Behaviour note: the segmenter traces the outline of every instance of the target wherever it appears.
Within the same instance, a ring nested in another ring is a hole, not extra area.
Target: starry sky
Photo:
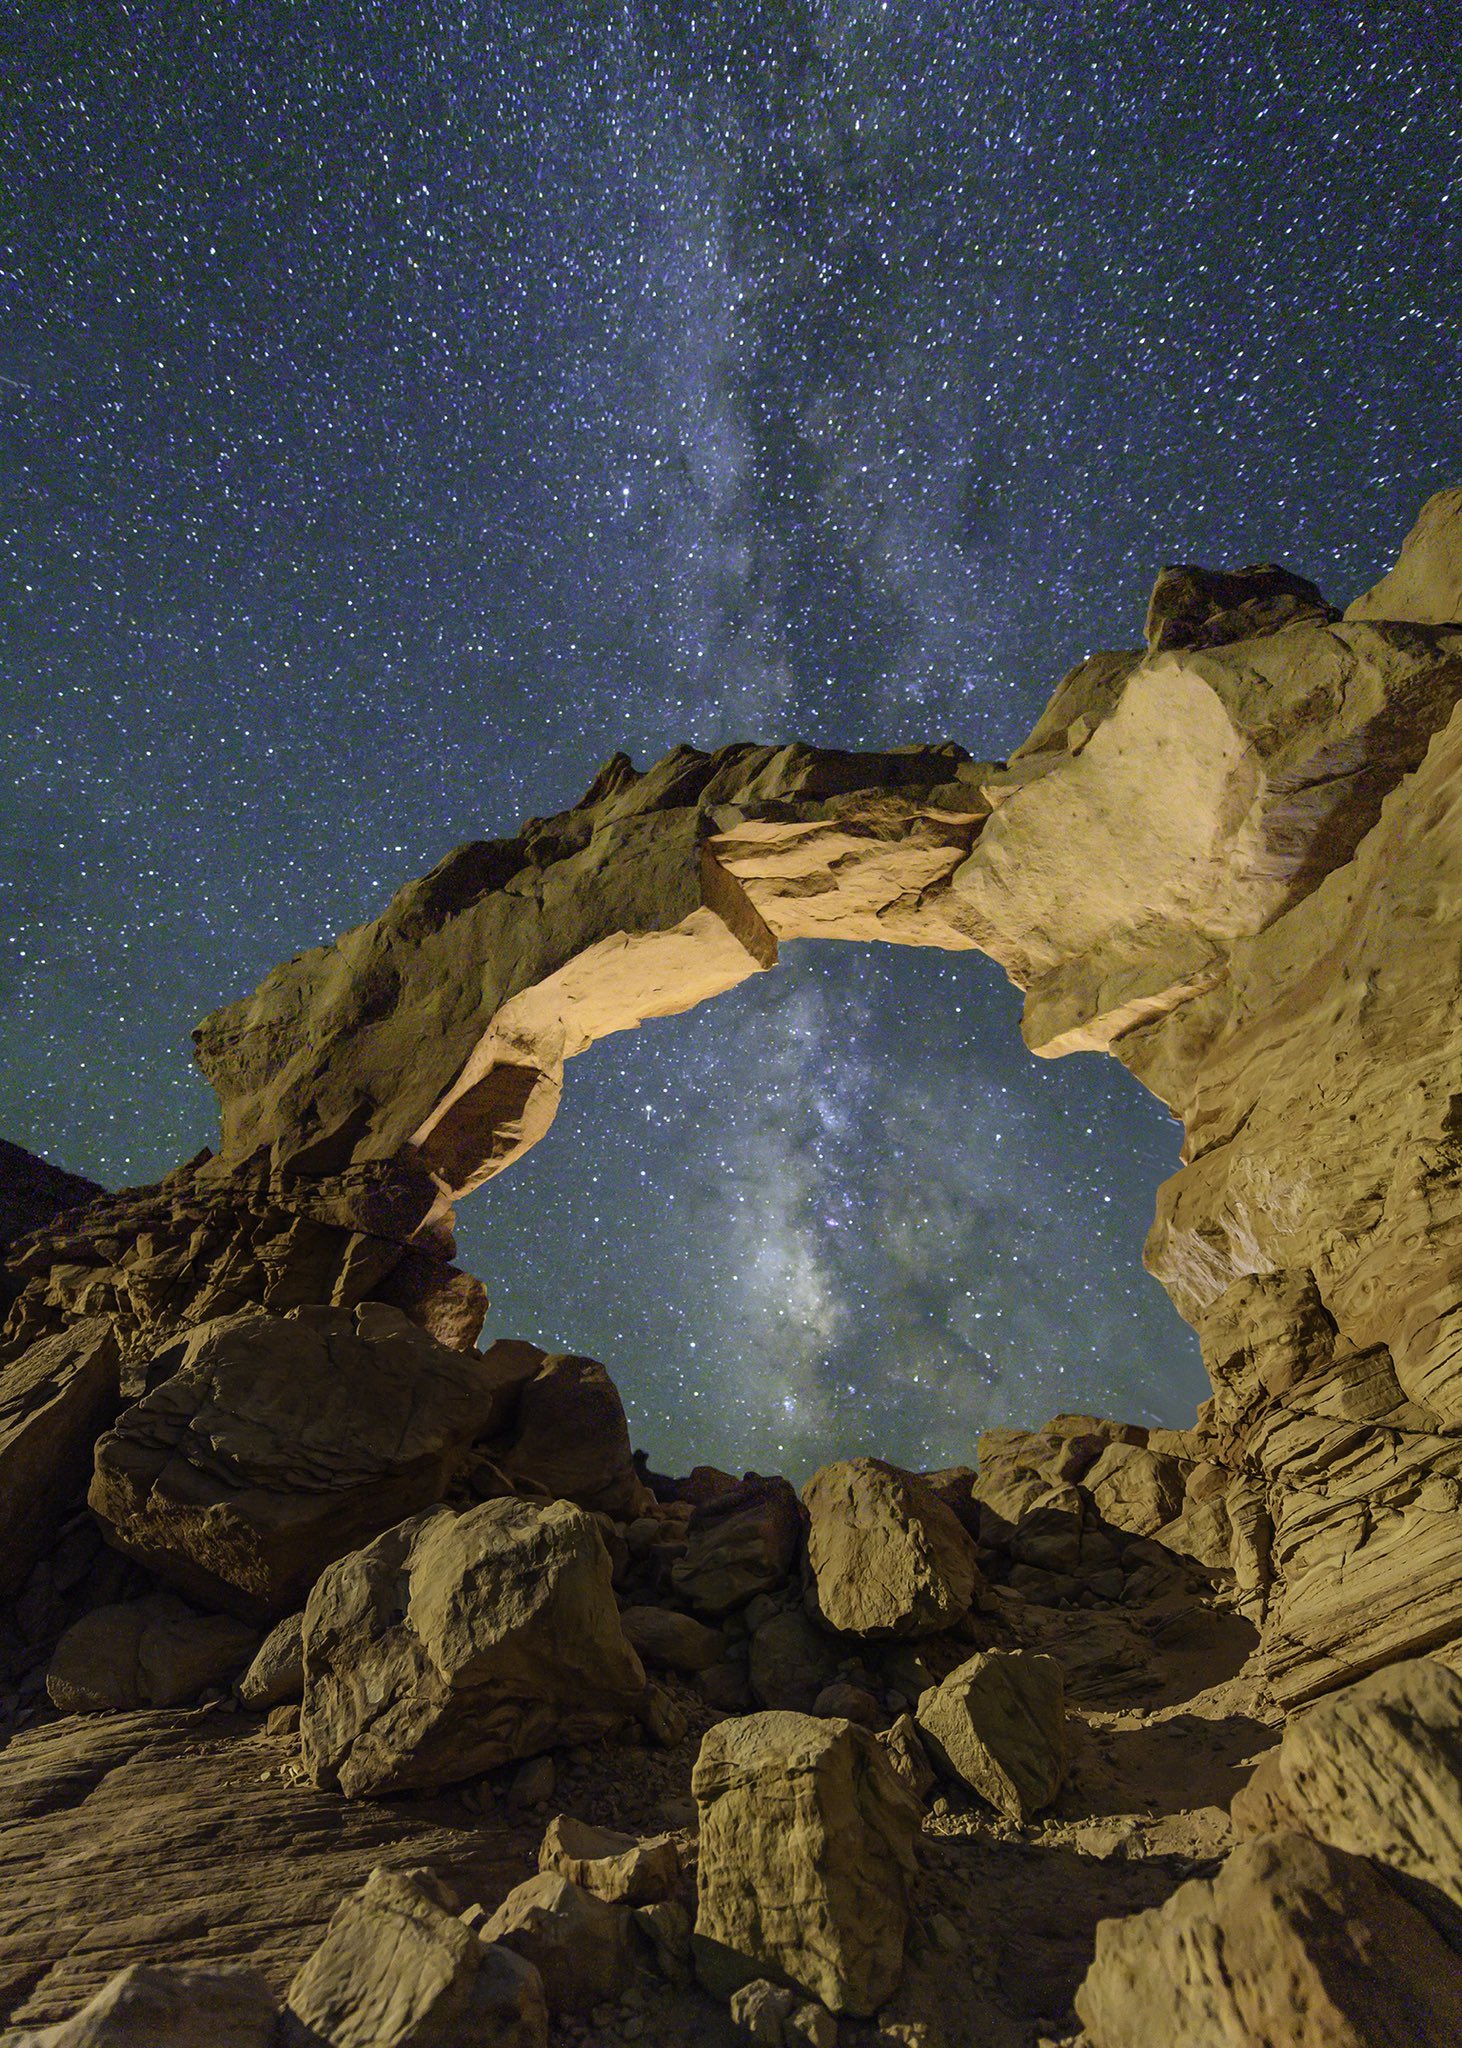
[[[292,952],[363,919],[450,846],[572,803],[607,755],[750,738],[866,747],[952,737],[983,758],[1017,745],[1062,672],[1093,647],[1133,644],[1159,563],[1284,560],[1343,602],[1385,567],[1426,492],[1462,478],[1456,339],[1462,328],[1462,107],[1446,10],[1427,4],[978,0],[628,0],[628,4],[37,5],[0,21],[0,686],[8,714],[0,840],[0,1132],[111,1184],[149,1180],[214,1134],[212,1098],[190,1064],[190,1025]],[[1083,1408],[1181,1424],[1205,1389],[1193,1341],[1139,1261],[1156,1185],[1177,1163],[1177,1128],[1112,1061],[1030,1059],[1003,976],[979,956],[806,945],[711,1007],[605,1043],[573,1065],[561,1119],[536,1152],[461,1208],[460,1250],[494,1296],[489,1329],[603,1357],[655,1462],[806,1470],[859,1449],[926,1466],[970,1458],[981,1427]]]

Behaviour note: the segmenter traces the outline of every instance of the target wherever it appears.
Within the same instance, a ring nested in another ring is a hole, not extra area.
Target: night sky
[[[951,738],[990,758],[1020,742],[1061,673],[1093,647],[1133,644],[1159,563],[1284,560],[1344,602],[1389,563],[1424,494],[1461,478],[1462,122],[1453,27],[1435,5],[1067,4],[388,5],[25,7],[0,24],[0,682],[7,708],[0,1132],[110,1184],[149,1180],[214,1135],[213,1099],[190,1063],[189,1027],[292,953],[368,916],[452,845],[566,806],[619,747],[644,765],[676,743],[782,738],[857,747]],[[1081,1408],[1182,1423],[1204,1390],[1193,1340],[1139,1264],[1156,1185],[1177,1163],[1177,1129],[1113,1061],[1030,1059],[1003,976],[979,956],[806,945],[711,1007],[603,1044],[573,1065],[561,1120],[534,1154],[461,1208],[460,1251],[494,1296],[488,1330],[598,1354],[613,1368],[654,1461],[788,1469],[863,1449],[922,1465],[970,1458],[979,1427]]]

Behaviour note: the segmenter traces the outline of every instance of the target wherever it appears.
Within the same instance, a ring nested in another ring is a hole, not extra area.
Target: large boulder
[[[1434,1659],[1421,1658],[1390,1666],[1315,1704],[1290,1720],[1278,1746],[1263,1759],[1246,1787],[1233,1799],[1232,1818],[1241,1835],[1291,1827],[1351,1853],[1367,1856],[1401,1876],[1410,1897],[1443,1926],[1462,1928],[1462,1677]]]
[[[377,1868],[362,1888],[339,1905],[318,1948],[295,1976],[286,1995],[294,2042],[324,2048],[458,2048],[467,2040],[501,2040],[488,2022],[501,2019],[502,1987],[486,1946],[453,1910],[455,1903],[428,1871],[399,1871]],[[543,2043],[547,2037],[542,1987],[533,1983],[526,1965],[509,1966],[518,1984],[519,2041]],[[539,2024],[535,2034],[530,2021],[535,2005]],[[521,2024],[526,2004],[530,2023]]]
[[[628,1520],[654,1499],[635,1469],[627,1422],[618,1390],[604,1365],[584,1356],[542,1354],[538,1369],[519,1391],[510,1436],[486,1446],[486,1455],[514,1491],[551,1499],[567,1499],[589,1509]]]
[[[97,1446],[90,1501],[113,1542],[193,1598],[255,1618],[271,1620],[300,1607],[320,1571],[335,1558],[439,1498],[473,1438],[492,1423],[501,1404],[500,1388],[483,1359],[441,1346],[394,1308],[367,1302],[354,1311],[306,1308],[283,1318],[251,1312],[219,1318],[188,1335],[173,1373],[120,1416]]]
[[[951,1627],[968,1612],[980,1579],[975,1545],[950,1507],[924,1481],[881,1460],[860,1457],[823,1466],[804,1487],[803,1500],[809,1515],[808,1558],[814,1580],[810,1595],[823,1621],[839,1632],[875,1637],[930,1635]]]
[[[258,1631],[232,1616],[199,1614],[173,1595],[161,1594],[98,1608],[83,1616],[59,1638],[47,1669],[46,1686],[52,1705],[67,1713],[171,1707],[190,1700],[207,1687],[234,1680],[259,1645]]]
[[[1074,2000],[1091,2048],[1360,2048],[1453,2048],[1462,2037],[1462,1964],[1422,1916],[1395,1892],[1366,1860],[1289,1831],[1242,1843],[1213,1878],[1188,1881],[1161,1908],[1097,1924],[1095,1957]]]
[[[894,1992],[901,1974],[919,1807],[874,1736],[848,1722],[773,1711],[719,1723],[705,1735],[692,1777],[700,1825],[695,1951],[697,1972],[707,1989],[721,1998],[760,1976],[789,1984],[838,2013],[868,2016]]]
[[[675,1593],[703,1614],[715,1620],[748,1603],[758,1593],[772,1591],[786,1581],[796,1563],[803,1526],[803,1512],[793,1487],[783,1478],[748,1475],[744,1481],[697,1506],[689,1524],[686,1553],[671,1567]]]
[[[751,1692],[757,1704],[766,1709],[811,1712],[817,1698],[838,1676],[842,1652],[837,1641],[816,1627],[798,1607],[769,1615],[751,1634],[747,1670]]]
[[[1150,598],[1145,627],[1149,653],[1210,647],[1258,637],[1298,623],[1327,625],[1340,615],[1313,583],[1273,563],[1220,572],[1195,565],[1172,565],[1160,570]]]
[[[256,1712],[265,1712],[276,1705],[297,1703],[303,1694],[303,1657],[302,1636],[303,1612],[284,1617],[267,1635],[238,1683],[238,1696],[245,1706]]]
[[[560,1744],[593,1740],[622,1722],[644,1697],[644,1670],[619,1625],[607,1552],[593,1517],[566,1501],[542,1505],[502,1498],[458,1514],[444,1509],[410,1519],[325,1570],[309,1597],[303,1627],[305,1691],[301,1725],[304,1765],[316,1785],[336,1787],[349,1797],[456,1782]]]
[[[726,1641],[720,1632],[675,1609],[650,1606],[631,1606],[622,1610],[621,1621],[626,1636],[642,1659],[684,1673],[698,1673],[725,1659]]]
[[[1182,1513],[1185,1495],[1185,1470],[1178,1460],[1138,1446],[1116,1443],[1108,1445],[1082,1481],[1103,1520],[1122,1531],[1140,1535],[1151,1535]]]
[[[279,2009],[266,1981],[253,1970],[141,1962],[121,1970],[74,2016],[58,2024],[7,2036],[11,2048],[273,2048],[278,2038]]]
[[[120,1402],[118,1348],[109,1318],[94,1316],[35,1343],[0,1370],[0,1594],[15,1593],[38,1558],[46,1552],[90,1471],[96,1439],[114,1419]]]
[[[994,1650],[976,1653],[941,1683],[921,1694],[914,1719],[936,1765],[951,1777],[969,1787],[1009,1819],[1022,1825],[1056,1797],[1064,1780],[1069,1758],[1062,1667],[1052,1658],[1035,1652]]]

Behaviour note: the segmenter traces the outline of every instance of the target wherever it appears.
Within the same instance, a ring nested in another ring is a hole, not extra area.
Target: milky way
[[[1430,6],[784,4],[26,9],[23,33],[0,42],[3,688],[10,711],[0,1131],[111,1183],[149,1179],[213,1135],[212,1101],[187,1057],[191,1023],[294,951],[359,921],[452,844],[572,803],[608,754],[762,737],[867,747],[949,737],[992,759],[1023,737],[1060,674],[1093,646],[1132,644],[1160,562],[1286,560],[1343,602],[1384,567],[1425,493],[1462,475],[1457,399],[1462,143],[1453,43]],[[980,1426],[1078,1407],[1183,1421],[1203,1388],[1192,1340],[1138,1262],[1157,1182],[1177,1164],[1177,1130],[1112,1061],[1029,1059],[1001,976],[973,957],[797,945],[777,973],[577,1061],[559,1123],[535,1154],[462,1207],[460,1241],[494,1296],[490,1328],[599,1353],[615,1370],[652,1456],[805,1468],[859,1446],[918,1463],[968,1457]]]

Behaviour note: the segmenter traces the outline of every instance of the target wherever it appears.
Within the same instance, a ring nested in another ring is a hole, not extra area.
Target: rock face
[[[689,1527],[686,1554],[673,1565],[672,1580],[677,1593],[702,1613],[716,1620],[747,1604],[756,1594],[776,1590],[793,1570],[802,1536],[803,1512],[793,1488],[783,1479],[749,1476],[746,1480],[695,1509]]]
[[[1243,1844],[1231,1854],[1215,1879],[1187,1882],[1162,1907],[1126,1920],[1103,1920],[1097,1931],[1096,1957],[1075,2001],[1092,2048],[1170,2048],[1174,2042],[1272,2048],[1443,2048],[1462,2037],[1462,1963],[1417,1911],[1398,1896],[1366,1861],[1294,1833],[1277,1833]]]
[[[699,1977],[719,1997],[760,1976],[787,1983],[838,2013],[869,2015],[893,1993],[901,1974],[918,1807],[874,1737],[849,1723],[775,1711],[720,1723],[707,1734],[692,1779],[700,1820],[696,1954]]]
[[[1351,1854],[1365,1856],[1406,1881],[1407,1896],[1454,1934],[1462,1925],[1462,1676],[1431,1659],[1419,1659],[1391,1666],[1307,1708],[1289,1723],[1279,1746],[1263,1759],[1250,1782],[1233,1803],[1234,1824],[1242,1834],[1293,1828]]]
[[[1069,1760],[1061,1666],[1052,1658],[1037,1653],[989,1651],[976,1654],[920,1698],[915,1717],[919,1732],[938,1766],[977,1793],[1009,1819],[1021,1825],[1056,1797]]]
[[[858,1458],[823,1467],[805,1486],[802,1497],[809,1514],[808,1556],[817,1611],[832,1630],[864,1636],[920,1636],[946,1630],[968,1613],[980,1577],[975,1546],[949,1507],[924,1482],[878,1459]]]
[[[484,1453],[514,1491],[551,1499],[567,1499],[593,1511],[629,1518],[653,1498],[634,1470],[628,1427],[619,1393],[604,1366],[583,1356],[541,1354],[539,1368],[518,1390],[510,1438],[484,1446]]]
[[[266,1983],[251,1970],[222,1970],[162,1964],[136,1964],[119,1973],[69,2021],[9,2037],[14,2048],[203,2048],[273,2048],[278,2039],[279,2009]]]
[[[620,1629],[607,1553],[592,1518],[564,1501],[541,1507],[514,1500],[493,1500],[459,1515],[445,1509],[408,1520],[326,1570],[309,1596],[303,1627],[305,1690],[301,1727],[304,1765],[314,1784],[335,1787],[350,1797],[459,1782],[508,1761],[603,1734],[633,1712],[645,1690],[644,1670]]]
[[[549,2010],[555,2014],[585,2011],[618,1998],[627,1986],[633,1969],[632,1924],[627,1906],[608,1903],[549,1870],[516,1887],[482,1928],[483,1940],[508,1947],[533,1965],[542,1979]]]
[[[58,1217],[84,1208],[107,1192],[98,1184],[60,1168],[8,1140],[0,1139],[0,1254],[15,1240],[54,1223]]]
[[[1397,565],[1375,585],[1346,608],[1346,619],[1408,620],[1434,624],[1462,624],[1462,487],[1440,491],[1427,501],[1404,544]]]
[[[11,1363],[0,1368],[0,1592],[14,1592],[37,1559],[47,1550],[71,1502],[90,1474],[94,1440],[114,1417],[120,1403],[119,1348],[109,1319],[92,1317],[30,1345]]]
[[[451,1472],[500,1405],[499,1391],[483,1360],[438,1346],[400,1311],[372,1303],[356,1310],[304,1309],[283,1320],[256,1312],[207,1323],[186,1340],[177,1366],[157,1388],[125,1411],[98,1445],[90,1502],[115,1544],[197,1599],[267,1620],[299,1607],[324,1566],[383,1528],[441,1498]]]
[[[233,1680],[258,1648],[258,1631],[227,1615],[201,1615],[173,1596],[163,1594],[131,1602],[96,1608],[68,1629],[55,1648],[47,1673],[47,1690],[52,1703],[63,1712],[119,1711],[139,1707],[167,1707],[192,1699],[206,1687]]]

